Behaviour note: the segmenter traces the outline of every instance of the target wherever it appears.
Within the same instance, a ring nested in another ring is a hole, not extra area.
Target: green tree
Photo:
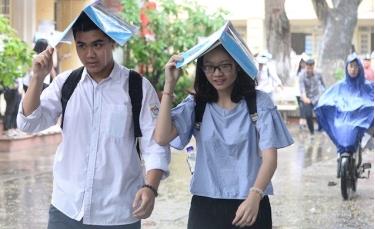
[[[198,41],[198,38],[208,36],[224,24],[224,17],[227,13],[222,10],[208,14],[206,9],[195,2],[186,2],[178,4],[173,0],[159,0],[156,10],[146,10],[145,13],[149,19],[148,30],[152,31],[153,35],[153,39],[149,39],[138,35],[130,40],[126,45],[124,49],[125,53],[125,65],[133,68],[142,65],[144,66],[144,75],[147,77],[157,90],[162,90],[164,79],[164,66],[170,57],[174,54],[183,52],[195,45]],[[122,0],[123,8],[123,17],[127,22],[140,27],[140,6],[138,0]],[[184,69],[176,87],[176,103],[180,102],[186,95],[187,90],[191,88],[193,80]]]
[[[26,43],[25,43],[18,37],[16,33],[9,24],[9,20],[0,14],[0,88],[11,86],[14,83],[15,79],[21,77],[27,70],[30,67],[32,58],[33,52]]]

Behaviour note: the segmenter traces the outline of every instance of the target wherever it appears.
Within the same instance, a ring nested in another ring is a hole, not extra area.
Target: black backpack
[[[256,93],[254,90],[254,93],[251,93],[245,94],[244,98],[246,102],[249,114],[250,114],[250,118],[253,124],[255,124],[258,118],[257,112],[256,101]],[[200,128],[202,120],[206,105],[206,102],[201,101],[196,99],[195,101],[196,103],[194,110],[195,108],[195,123],[194,125],[197,130],[200,130]]]
[[[142,133],[140,128],[139,119],[141,109],[142,105],[143,94],[142,89],[142,76],[138,73],[136,71],[130,70],[129,75],[129,94],[132,106],[132,110],[134,127],[134,134],[135,138],[142,137]],[[79,69],[73,70],[64,83],[62,89],[61,96],[62,110],[61,129],[63,129],[64,115],[66,108],[67,104],[77,85],[81,78],[84,67],[80,67]],[[136,140],[136,146],[139,156],[140,156],[139,142]]]

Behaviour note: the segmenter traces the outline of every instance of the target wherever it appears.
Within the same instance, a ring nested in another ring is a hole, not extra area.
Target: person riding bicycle
[[[369,128],[373,126],[374,120],[374,87],[365,81],[364,69],[362,63],[355,53],[348,56],[345,71],[345,78],[332,86],[322,94],[315,109],[316,116],[322,127],[336,146],[338,154],[347,153],[355,153],[364,134]]]

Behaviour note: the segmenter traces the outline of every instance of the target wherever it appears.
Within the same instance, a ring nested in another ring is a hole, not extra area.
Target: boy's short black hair
[[[48,41],[45,39],[38,39],[35,43],[33,50],[38,54],[42,52],[47,49],[48,45]]]
[[[77,32],[86,32],[94,30],[98,30],[102,32],[109,40],[113,41],[113,39],[112,39],[97,26],[89,17],[85,12],[82,12],[74,24],[73,23],[72,29],[73,35],[75,40]]]
[[[308,60],[307,59],[305,63],[307,64],[305,65],[314,65],[315,63],[314,59],[309,59]]]

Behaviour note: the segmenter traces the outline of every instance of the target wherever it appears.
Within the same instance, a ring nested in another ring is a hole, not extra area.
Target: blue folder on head
[[[137,32],[138,28],[127,23],[118,17],[112,12],[111,12],[102,4],[100,0],[96,0],[85,6],[81,13],[86,13],[89,18],[106,34],[110,37],[118,44],[121,46]],[[51,46],[54,47],[59,43],[62,42],[72,41],[73,39],[72,27],[78,18],[79,14],[62,33],[55,37],[51,38]]]
[[[250,51],[238,33],[234,28],[231,22],[229,21],[218,30],[204,40],[182,54],[183,60],[177,63],[176,67],[180,68],[194,60],[200,57],[214,48],[221,44],[231,56],[252,79],[256,77],[258,72],[257,65]]]

